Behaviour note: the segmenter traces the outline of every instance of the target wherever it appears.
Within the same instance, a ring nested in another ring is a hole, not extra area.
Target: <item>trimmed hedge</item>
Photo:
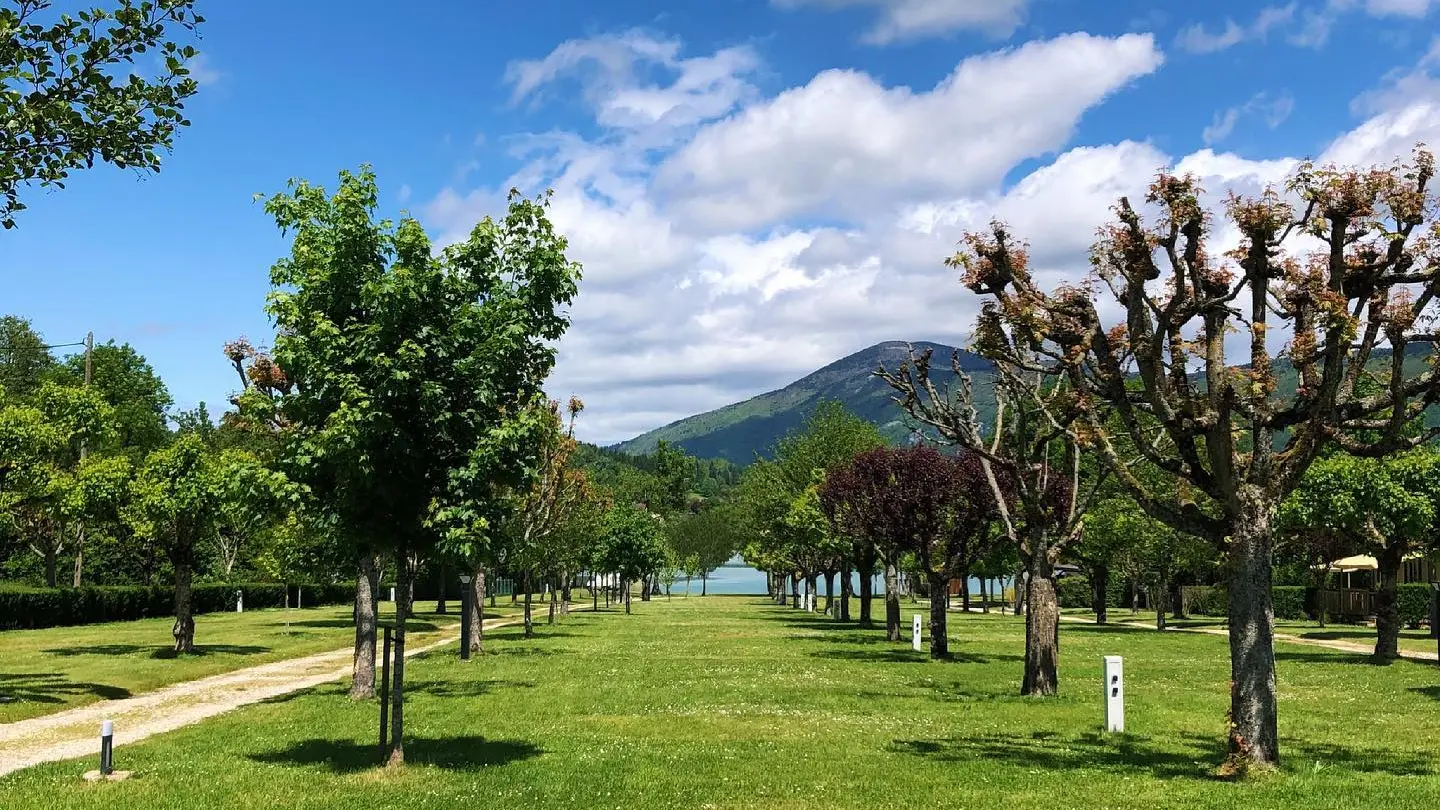
[[[1429,585],[1425,583],[1407,583],[1397,585],[1397,608],[1400,622],[1406,627],[1411,629],[1418,628],[1423,621],[1428,621],[1430,616],[1431,596],[1431,590]]]
[[[1302,586],[1272,586],[1272,602],[1275,618],[1280,619],[1306,619],[1305,601],[1306,597],[1306,588]],[[1214,586],[1206,589],[1197,596],[1192,596],[1188,608],[1189,612],[1198,615],[1223,617],[1228,615],[1228,590],[1223,586]]]
[[[1093,591],[1089,579],[1082,575],[1072,574],[1057,580],[1056,586],[1060,608],[1090,609],[1093,605]]]
[[[69,626],[118,621],[126,621],[173,615],[174,587],[120,586],[89,586],[78,588],[34,589],[0,589],[0,630]],[[195,614],[234,610],[236,591],[243,592],[246,609],[284,607],[289,591],[291,605],[295,604],[297,588],[301,589],[302,605],[309,606],[344,604],[354,599],[353,585],[346,584],[289,586],[277,583],[236,583],[232,584],[203,584],[192,586],[192,596]]]

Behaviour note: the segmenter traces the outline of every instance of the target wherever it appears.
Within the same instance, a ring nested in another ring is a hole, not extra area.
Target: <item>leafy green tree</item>
[[[596,564],[600,571],[617,574],[622,584],[624,605],[627,614],[631,612],[630,585],[643,579],[664,566],[666,555],[662,521],[658,516],[623,502],[614,506],[608,512],[596,551]]]
[[[159,171],[161,152],[170,150],[176,129],[190,124],[182,115],[184,103],[198,88],[185,63],[196,55],[194,48],[172,40],[172,33],[192,34],[204,20],[194,12],[194,0],[118,0],[112,9],[92,8],[44,20],[50,0],[9,0],[0,10],[0,119],[8,123],[0,129],[0,225],[7,229],[15,227],[14,215],[26,207],[19,199],[19,188],[28,184],[63,188],[71,170],[92,167],[97,160],[138,171]],[[153,79],[142,75],[136,57],[151,58],[158,53],[162,68]]]
[[[219,451],[216,460],[219,494],[215,541],[220,563],[220,573],[227,580],[231,578],[237,563],[266,534],[284,522],[299,500],[299,494],[284,475],[268,466],[250,452],[238,448]]]
[[[139,533],[151,538],[165,549],[175,573],[174,622],[172,633],[176,653],[193,653],[195,626],[193,615],[192,585],[201,544],[213,537],[221,505],[220,472],[213,453],[195,435],[187,435],[148,455],[133,486],[133,498],[129,506],[129,517]]]
[[[55,366],[54,358],[41,336],[35,331],[29,320],[13,315],[0,316],[0,387],[7,391],[12,400],[26,400],[34,394]]]
[[[292,253],[274,264],[268,309],[277,327],[273,358],[286,380],[262,395],[279,406],[266,421],[285,425],[284,472],[312,494],[309,503],[365,560],[384,550],[397,567],[396,663],[393,672],[390,764],[403,764],[405,626],[418,558],[438,547],[478,546],[491,540],[504,512],[505,493],[524,487],[541,466],[527,426],[516,422],[543,396],[541,385],[554,363],[554,344],[569,323],[559,309],[573,299],[580,268],[564,256],[566,243],[547,220],[545,200],[529,200],[512,191],[505,217],[481,221],[466,240],[436,253],[417,220],[376,221],[378,191],[369,167],[357,174],[342,171],[335,195],[301,180],[265,202],[281,231],[294,233]],[[360,695],[373,683],[375,581],[363,565],[357,583],[356,681]]]
[[[1387,662],[1397,658],[1400,623],[1397,604],[1397,585],[1404,558],[1412,552],[1431,549],[1435,544],[1436,524],[1440,514],[1440,452],[1426,446],[1381,459],[1361,458],[1338,452],[1316,461],[1306,472],[1300,484],[1280,507],[1277,525],[1290,531],[1325,530],[1377,557],[1379,586],[1376,596],[1376,659]]]
[[[708,594],[708,578],[711,573],[730,559],[742,546],[743,533],[740,507],[736,504],[723,502],[703,508],[695,514],[676,518],[667,524],[670,541],[687,576],[700,578],[702,582],[702,596]]]
[[[124,453],[137,464],[147,454],[167,442],[171,436],[165,417],[173,402],[166,386],[144,357],[128,344],[120,344],[111,341],[93,347],[91,362],[91,387],[97,390],[114,411],[115,429],[108,447],[91,447],[92,451],[116,451]],[[68,384],[80,386],[84,379],[85,356],[82,352],[68,356],[61,367],[61,378]]]

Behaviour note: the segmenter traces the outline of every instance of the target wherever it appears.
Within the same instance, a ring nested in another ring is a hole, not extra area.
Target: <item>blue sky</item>
[[[550,393],[587,399],[580,435],[605,443],[779,386],[843,354],[886,339],[963,340],[975,307],[941,262],[962,233],[999,213],[1033,241],[1039,266],[1058,280],[1083,272],[1086,244],[1118,194],[1138,195],[1161,164],[1177,164],[1204,176],[1209,190],[1255,190],[1282,177],[1298,157],[1384,163],[1440,132],[1435,19],[1429,0],[1300,0],[1287,4],[1048,0],[815,0],[431,2],[402,13],[395,3],[250,0],[244,3],[202,2],[201,91],[162,173],[146,177],[104,166],[75,175],[65,191],[30,191],[16,229],[0,235],[0,311],[28,316],[51,343],[77,341],[87,332],[135,345],[165,378],[180,408],[205,400],[216,410],[235,386],[219,347],[240,334],[265,343],[267,269],[288,247],[251,195],[279,191],[291,176],[332,185],[338,169],[374,164],[388,214],[409,209],[443,242],[497,208],[508,186],[557,188],[555,217],[588,271]]]

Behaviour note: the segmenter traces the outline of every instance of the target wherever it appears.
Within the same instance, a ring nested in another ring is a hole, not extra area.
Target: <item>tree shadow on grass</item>
[[[1311,664],[1347,664],[1377,666],[1385,666],[1395,663],[1407,662],[1419,664],[1426,662],[1409,661],[1409,659],[1397,659],[1390,661],[1379,659],[1368,653],[1335,650],[1327,652],[1276,651],[1275,656],[1276,662],[1285,662]]]
[[[148,652],[148,657],[155,659],[171,659],[181,656],[169,645],[106,644],[45,649],[41,652],[48,655],[67,657],[87,655],[112,656],[125,656]],[[194,652],[183,655],[192,656],[202,656],[212,654],[251,655],[269,652],[273,649],[266,646],[217,644],[205,645],[196,645]]]
[[[1059,771],[1082,769],[1110,771],[1124,775],[1142,773],[1161,778],[1220,780],[1216,767],[1225,759],[1225,747],[1220,735],[1183,734],[1166,740],[1163,748],[1148,736],[1086,732],[1077,735],[1037,729],[1028,736],[994,734],[926,740],[893,740],[885,750],[951,762],[970,762],[980,758],[1031,768]],[[1315,763],[1356,771],[1408,776],[1436,773],[1437,766],[1432,757],[1389,749],[1355,749],[1342,746],[1285,740],[1281,744],[1282,756],[1302,767]]]
[[[1433,686],[1414,687],[1410,687],[1408,691],[1436,700],[1440,700],[1440,686]]]
[[[65,703],[65,697],[86,694],[94,695],[104,700],[116,700],[131,697],[132,693],[126,688],[90,682],[69,681],[61,673],[28,673],[24,674],[0,674],[0,705],[19,702],[49,704]]]
[[[405,685],[406,694],[418,693],[441,697],[476,697],[489,694],[499,689],[512,688],[536,688],[534,681],[521,681],[502,679],[490,679],[488,680],[432,680],[416,681]]]
[[[917,652],[907,646],[902,648],[898,648],[855,650],[822,650],[809,653],[811,657],[835,660],[861,661],[891,663],[926,663],[985,664],[994,661],[1021,661],[1024,657],[1011,655],[996,655],[984,656],[951,649],[950,657],[942,659],[931,659],[928,648]]]
[[[314,628],[350,628],[354,626],[353,621],[346,619],[314,619],[316,620],[296,621],[289,622],[289,626],[293,627]],[[458,622],[443,625],[428,621],[411,620],[407,624],[407,632],[432,632],[445,627],[458,627]],[[274,626],[283,627],[284,622],[276,622]],[[381,624],[389,624],[393,622],[381,622]]]
[[[436,767],[449,770],[465,771],[506,764],[536,757],[543,753],[543,749],[527,740],[491,740],[477,736],[439,738],[407,738],[404,742],[406,764]],[[298,742],[285,749],[249,755],[252,761],[290,766],[326,766],[332,773],[345,774],[378,767],[378,746],[374,743],[359,743],[349,740],[310,739]]]

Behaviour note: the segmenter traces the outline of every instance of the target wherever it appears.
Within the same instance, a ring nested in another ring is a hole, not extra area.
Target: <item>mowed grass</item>
[[[1373,648],[1376,641],[1376,631],[1374,625],[1366,625],[1330,622],[1323,628],[1313,621],[1299,620],[1275,620],[1276,633],[1312,640],[1344,641]],[[1437,640],[1432,637],[1428,628],[1414,629],[1401,628],[1397,645],[1403,651],[1433,653],[1437,652]],[[1225,621],[1217,617],[1194,616],[1181,620],[1167,618],[1167,626],[1174,628],[1203,629],[1225,629]],[[1108,617],[1111,622],[1141,623],[1154,628],[1154,611],[1141,611],[1132,615],[1128,609],[1111,609]],[[1066,610],[1065,615],[1093,620],[1094,612]]]
[[[162,618],[82,626],[0,632],[0,723],[12,722],[98,701],[124,698],[169,685],[261,664],[343,648],[353,642],[353,625],[349,606],[204,614],[196,617],[196,653],[177,657],[173,652],[172,619]],[[452,606],[450,615],[434,615],[434,602],[416,604],[422,612],[409,627],[419,631],[436,631],[452,626],[457,620],[458,607]],[[393,617],[393,604],[382,603],[382,615]],[[486,615],[508,612],[490,609]]]
[[[406,711],[408,766],[399,772],[376,769],[377,704],[349,702],[340,683],[249,707],[117,751],[117,766],[136,772],[126,783],[88,784],[79,779],[92,760],[47,764],[0,779],[5,808],[355,808],[560,807],[633,808],[885,808],[997,806],[1007,808],[1431,808],[1440,798],[1440,710],[1436,666],[1408,662],[1376,667],[1364,656],[1292,646],[1279,647],[1283,773],[1234,784],[1212,776],[1222,754],[1228,675],[1225,638],[1068,624],[1062,627],[1062,696],[1048,699],[1019,698],[1023,625],[1015,616],[953,616],[954,661],[934,662],[873,630],[857,630],[755,598],[693,598],[634,603],[635,615],[577,613],[526,642],[515,627],[487,634],[487,653],[466,664],[447,651],[411,660]],[[1127,734],[1102,734],[1101,657],[1124,654],[1128,692]]]

